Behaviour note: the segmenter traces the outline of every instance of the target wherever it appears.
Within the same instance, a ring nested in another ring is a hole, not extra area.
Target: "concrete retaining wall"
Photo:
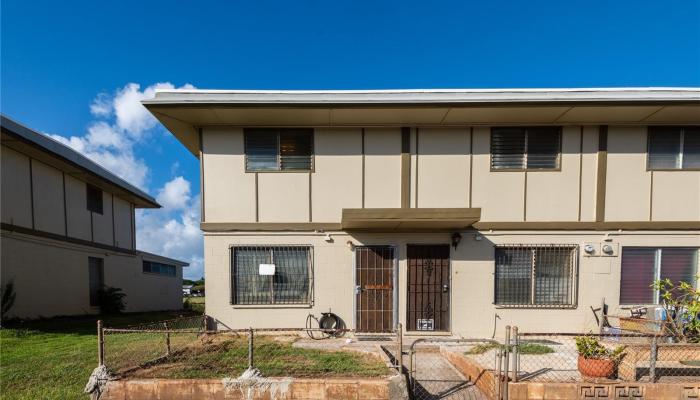
[[[164,399],[173,400],[205,399],[222,400],[245,400],[292,399],[367,400],[408,399],[407,387],[403,376],[396,375],[385,379],[306,379],[284,378],[262,378],[254,385],[235,379],[137,379],[109,381],[99,399],[104,400]]]

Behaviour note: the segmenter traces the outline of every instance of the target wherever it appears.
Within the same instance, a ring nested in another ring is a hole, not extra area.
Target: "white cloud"
[[[90,105],[90,110],[96,120],[91,123],[84,135],[67,137],[49,134],[48,136],[76,150],[118,176],[136,186],[148,190],[150,171],[144,160],[135,155],[135,149],[146,144],[152,129],[157,126],[157,120],[140,104],[141,100],[153,97],[157,88],[175,88],[173,84],[166,82],[148,86],[141,90],[141,85],[132,82],[111,94],[101,93],[97,95]],[[203,241],[199,226],[199,195],[191,196],[191,183],[182,176],[177,176],[156,190],[158,202],[164,205],[162,209],[137,209],[137,248],[157,254],[189,262],[191,266],[185,269],[185,277],[198,279],[203,276]],[[179,165],[175,165],[170,169],[172,176],[179,169]],[[186,84],[180,88],[193,89],[192,85]]]
[[[159,195],[158,200],[164,207],[160,209],[139,210],[137,217],[137,246],[142,250],[189,262],[190,266],[184,269],[185,278],[200,279],[203,275],[203,240],[199,226],[200,214],[200,199],[199,195],[191,197],[189,193],[190,182],[181,177],[175,177],[158,190]],[[176,201],[166,201],[159,194],[166,196],[175,195]]]
[[[178,176],[165,184],[159,191],[157,197],[157,201],[167,209],[171,209],[175,210],[184,209],[190,201],[190,182],[185,179],[181,176]]]

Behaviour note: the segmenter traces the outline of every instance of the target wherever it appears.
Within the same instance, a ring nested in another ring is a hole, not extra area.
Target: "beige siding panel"
[[[526,217],[527,221],[575,221],[578,217],[579,171],[580,128],[576,126],[563,127],[562,137],[561,160],[561,171],[529,171],[527,178],[527,212]]]
[[[367,128],[365,136],[365,208],[401,207],[401,132],[399,128]]]
[[[238,128],[232,128],[212,127],[203,129],[204,172],[203,170],[205,213],[204,217],[207,222],[255,222],[255,174],[245,172],[244,140],[243,130]]]
[[[597,166],[598,130],[597,126],[586,126],[583,131],[583,135],[581,169],[581,221],[595,221],[595,214]]]
[[[94,242],[112,245],[114,241],[112,222],[112,197],[110,193],[102,192],[103,206],[103,213],[101,214],[94,212],[92,217]]]
[[[435,207],[467,207],[469,190],[469,128],[421,128],[419,132],[417,164],[417,175],[418,207],[428,208]]]
[[[260,173],[258,179],[259,203],[259,222],[309,222],[309,173]]]
[[[85,240],[92,240],[90,217],[90,213],[87,209],[86,198],[86,184],[66,174],[66,192],[68,231],[68,236]]]
[[[115,196],[114,201],[114,213],[115,235],[115,246],[118,247],[132,249],[131,211],[130,203]]]
[[[340,222],[342,208],[360,208],[362,204],[362,132],[360,128],[344,129],[319,128],[315,130],[314,144],[315,160],[315,171],[312,175],[312,218],[314,222]]]
[[[32,164],[35,225],[35,229],[62,235],[65,234],[65,221],[63,197],[63,176],[62,172],[38,161],[34,160]]]
[[[652,219],[659,221],[671,221],[675,220],[690,221],[695,221],[700,220],[700,171],[654,171],[653,176]]]
[[[1,200],[1,208],[2,222],[30,228],[32,228],[30,175],[29,158],[2,145],[1,150],[1,177],[2,181]]]
[[[473,194],[473,207],[481,208],[481,221],[522,221],[524,217],[524,194],[525,176],[524,172],[490,172],[490,129],[486,127],[474,127],[473,149]]]
[[[648,221],[651,183],[650,172],[646,171],[646,127],[632,127],[610,126],[608,132],[608,146],[606,198],[606,206],[605,219],[609,221]]]

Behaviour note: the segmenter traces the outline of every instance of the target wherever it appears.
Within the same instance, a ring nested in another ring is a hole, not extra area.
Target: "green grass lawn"
[[[97,364],[96,316],[90,317],[67,317],[10,324],[0,330],[0,399],[83,399],[88,398],[81,392],[91,372]],[[173,312],[143,313],[101,317],[110,328],[175,318],[181,315],[192,315],[192,312]]]
[[[205,304],[205,297],[187,297],[183,299],[183,304],[185,309],[187,309],[187,305],[189,302],[189,308],[194,311],[200,313],[204,313]]]
[[[534,343],[521,343],[518,347],[519,354],[527,354],[532,355],[553,353],[555,351],[550,347],[545,345]],[[474,355],[483,354],[491,350],[498,348],[505,349],[505,345],[500,345],[493,343],[485,343],[476,345],[467,351],[466,354],[470,355]]]
[[[260,335],[255,337],[254,354],[254,365],[264,376],[307,377],[339,376],[344,377],[373,377],[389,375],[389,370],[380,356],[350,351],[333,351],[304,348],[293,346],[293,342],[299,338],[282,336],[278,338]],[[248,344],[246,336],[235,336],[227,334],[210,335],[204,340],[195,338],[184,348],[170,357],[150,367],[134,371],[133,375],[142,378],[219,378],[240,376],[248,366]]]

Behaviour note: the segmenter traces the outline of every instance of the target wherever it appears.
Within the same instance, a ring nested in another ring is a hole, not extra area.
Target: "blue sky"
[[[400,1],[249,1],[245,2],[125,1],[114,2],[68,1],[2,1],[1,18],[0,106],[3,113],[45,133],[65,137],[65,141],[98,161],[109,164],[167,204],[164,210],[139,215],[139,247],[193,261],[188,277],[201,275],[201,239],[195,229],[199,182],[196,159],[138,108],[138,102],[156,83],[169,83],[177,88],[188,83],[199,88],[283,89],[458,88],[517,87],[648,86],[700,86],[700,1],[646,1],[642,0],[426,2]],[[181,241],[162,238],[180,234]]]

